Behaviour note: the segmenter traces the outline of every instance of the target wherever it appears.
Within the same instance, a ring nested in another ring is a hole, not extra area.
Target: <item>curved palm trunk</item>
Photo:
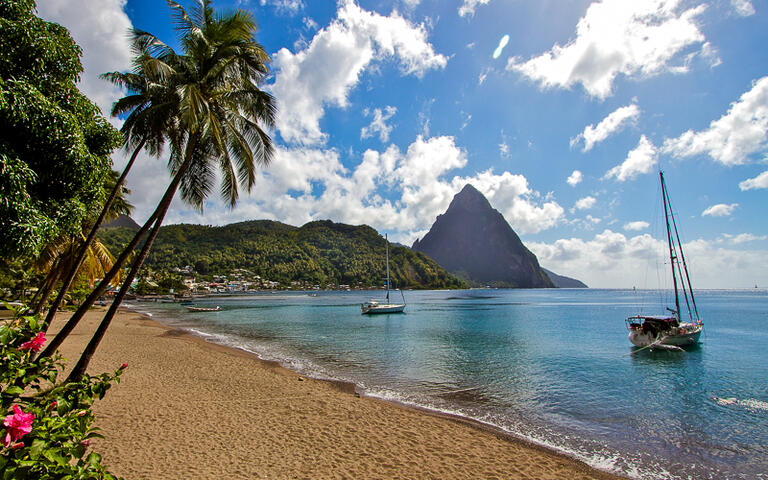
[[[79,381],[85,373],[91,359],[107,330],[116,312],[145,260],[162,224],[164,217],[168,210],[178,187],[182,177],[191,163],[194,149],[194,141],[190,140],[186,152],[186,159],[175,175],[156,211],[159,211],[155,224],[151,231],[149,236],[111,305],[66,381],[66,383]]]
[[[39,288],[37,294],[29,302],[35,306],[32,312],[33,315],[39,315],[45,306],[53,290],[53,288],[60,277],[60,273],[61,255],[55,261],[43,282]]]
[[[155,211],[136,234],[130,243],[126,246],[121,254],[115,261],[112,268],[72,316],[39,356],[51,356],[76,326],[87,311],[96,301],[99,297],[105,293],[110,283],[119,272],[125,262],[139,243],[141,239],[149,230],[155,222],[158,214],[157,208]],[[45,324],[45,332],[50,327],[50,323]]]
[[[89,248],[92,243],[112,204],[124,182],[139,153],[146,143],[146,139],[143,139],[135,150],[104,205],[100,214],[93,226],[88,236],[78,252],[78,254],[67,275],[64,280],[59,292],[56,298],[52,304],[45,319],[44,326],[44,331],[46,331],[62,302],[64,297],[75,278],[82,263],[87,254]]]

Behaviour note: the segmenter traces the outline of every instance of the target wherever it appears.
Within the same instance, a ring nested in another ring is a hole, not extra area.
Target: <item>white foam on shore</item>
[[[602,446],[594,445],[594,450],[590,451],[587,444],[581,439],[576,441],[586,448],[580,449],[555,440],[555,438],[571,439],[559,432],[549,432],[548,439],[541,435],[537,435],[524,425],[503,424],[492,419],[485,415],[473,415],[461,409],[453,408],[423,399],[415,399],[400,392],[381,388],[365,390],[364,395],[414,408],[427,410],[437,413],[466,419],[503,432],[521,440],[560,454],[570,457],[598,470],[613,474],[624,476],[634,480],[656,480],[660,478],[669,479],[690,480],[690,477],[681,477],[672,475],[669,471],[651,459],[631,458],[626,454],[610,450]]]

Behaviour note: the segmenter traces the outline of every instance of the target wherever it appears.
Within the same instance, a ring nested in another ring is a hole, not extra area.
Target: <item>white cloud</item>
[[[394,127],[385,123],[396,113],[397,108],[392,106],[386,106],[384,114],[380,108],[373,109],[373,119],[371,124],[361,129],[361,139],[368,138],[378,132],[380,140],[383,142],[389,141],[389,135]],[[364,114],[369,115],[367,108]]]
[[[478,86],[482,85],[485,81],[490,71],[490,69],[485,69],[479,74],[478,79]]]
[[[701,216],[711,216],[715,217],[730,216],[733,212],[735,208],[740,204],[737,203],[730,204],[717,204],[709,207],[702,212]]]
[[[320,27],[319,26],[311,17],[302,17],[302,22],[305,28],[309,30],[316,30]]]
[[[584,146],[582,151],[586,152],[592,149],[594,145],[606,139],[611,135],[620,131],[629,123],[636,121],[640,114],[640,110],[637,105],[633,104],[627,106],[621,107],[611,113],[600,122],[596,127],[591,124],[585,127],[584,131],[571,139],[570,142],[571,149],[578,143],[583,140]]]
[[[755,9],[750,0],[731,0],[731,4],[734,9],[738,15],[746,17],[746,16],[750,16],[755,14]]]
[[[128,34],[133,25],[123,9],[127,0],[37,0],[38,12],[41,18],[61,24],[69,30],[73,38],[84,50],[81,59],[84,69],[78,87],[83,93],[97,104],[105,116],[109,117],[112,103],[123,96],[123,92],[109,83],[99,78],[102,73],[128,70],[131,65],[131,55]],[[113,124],[120,125],[120,120],[112,119]]]
[[[596,200],[593,196],[588,196],[578,200],[574,205],[574,210],[583,210],[592,208],[596,204]]]
[[[703,154],[707,154],[714,160],[725,165],[732,166],[746,163],[750,155],[764,151],[768,146],[768,75],[754,82],[751,89],[743,94],[738,101],[733,103],[727,113],[717,120],[711,122],[709,128],[699,132],[689,130],[676,139],[667,139],[663,146],[663,151],[678,157],[688,157]]]
[[[624,230],[629,231],[636,231],[643,230],[649,227],[649,223],[645,221],[632,221],[634,222],[629,222],[624,225]]]
[[[447,63],[447,57],[434,52],[432,45],[427,41],[427,31],[424,24],[414,25],[396,12],[386,16],[364,10],[351,0],[340,1],[337,17],[329,26],[319,30],[307,48],[294,54],[285,48],[279,50],[273,59],[277,72],[272,89],[278,101],[279,109],[276,126],[285,141],[306,144],[324,142],[325,136],[318,125],[327,104],[346,108],[348,92],[358,83],[360,75],[372,61],[393,57],[399,61],[403,74],[421,77],[430,69],[443,68]]]
[[[652,142],[643,135],[639,141],[635,149],[629,152],[627,157],[622,164],[612,168],[605,174],[604,178],[609,178],[614,177],[619,181],[624,181],[632,179],[641,174],[649,173],[657,162],[657,154],[656,149]]]
[[[768,170],[763,172],[757,176],[743,181],[739,183],[739,188],[743,191],[757,189],[764,189],[768,188]]]
[[[366,150],[355,167],[345,168],[337,151],[302,147],[294,148],[278,147],[274,161],[268,169],[257,173],[256,185],[250,195],[243,195],[236,209],[230,211],[219,198],[211,198],[206,205],[205,215],[192,211],[177,201],[172,207],[166,223],[183,222],[223,224],[252,219],[274,219],[294,225],[300,225],[312,220],[328,218],[349,224],[367,224],[379,229],[388,229],[394,241],[411,242],[431,226],[437,216],[445,211],[453,197],[468,183],[474,184],[505,217],[519,234],[535,233],[553,227],[563,220],[565,210],[549,196],[542,200],[541,195],[530,187],[525,177],[507,172],[496,174],[491,169],[462,177],[452,172],[467,166],[466,152],[457,146],[453,138],[445,136],[429,138],[418,136],[404,152],[392,145],[382,151]],[[163,162],[142,159],[141,167],[152,174],[129,179],[137,209],[136,218],[140,220],[149,216],[168,179]]]
[[[683,10],[679,8],[680,0],[647,0],[641,1],[603,0],[592,3],[578,23],[575,38],[564,46],[554,45],[550,51],[526,61],[516,58],[509,59],[507,69],[518,72],[546,88],[569,88],[580,82],[590,95],[603,99],[611,94],[613,82],[619,74],[632,78],[653,76],[666,71],[678,73],[687,71],[687,63],[673,64],[681,54],[704,43],[705,38],[697,26],[696,19],[707,9],[705,5]]]
[[[296,14],[300,10],[305,8],[304,2],[301,0],[260,0],[260,5],[263,6],[268,5],[268,4],[273,6],[279,11],[285,12],[289,14]]]
[[[509,146],[506,142],[506,140],[504,140],[498,145],[499,147],[499,152],[501,157],[504,158],[509,158],[510,155],[509,150]]]
[[[573,187],[574,187],[581,182],[582,182],[583,178],[582,172],[578,170],[574,170],[571,175],[567,178],[566,182]]]
[[[654,238],[647,234],[629,237],[608,229],[588,240],[577,238],[561,239],[551,243],[526,242],[526,246],[537,255],[541,265],[560,274],[570,276],[583,281],[593,288],[615,288],[636,286],[640,288],[671,288],[671,280],[668,274],[667,240]],[[731,250],[717,247],[717,242],[698,239],[684,244],[684,250],[694,288],[740,288],[751,287],[755,281],[768,284],[768,250]]]
[[[731,242],[735,244],[740,244],[754,241],[758,241],[767,240],[768,236],[759,236],[749,233],[742,233],[737,235],[723,234],[723,236]]]
[[[499,149],[500,157],[504,159],[509,159],[511,155],[510,154],[510,148],[507,137],[502,129],[500,133],[501,137],[501,143],[498,145]]]
[[[475,10],[479,5],[484,5],[490,2],[490,0],[463,0],[462,4],[459,8],[458,12],[460,17],[470,16],[470,17],[474,16]]]
[[[461,111],[461,115],[463,118],[462,124],[460,128],[461,132],[462,131],[468,126],[472,119],[472,115],[463,111]]]

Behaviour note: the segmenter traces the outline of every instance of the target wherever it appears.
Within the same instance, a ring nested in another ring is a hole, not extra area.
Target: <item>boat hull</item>
[[[385,304],[384,305],[366,306],[361,307],[362,314],[381,314],[400,313],[404,312],[405,304]]]
[[[647,347],[657,343],[661,345],[680,346],[689,346],[698,343],[702,328],[698,327],[691,331],[683,334],[679,333],[661,333],[657,336],[637,330],[630,331],[629,335],[629,339],[632,344],[638,347]]]
[[[187,307],[186,307],[188,311],[193,312],[216,312],[220,310],[220,307],[218,306],[214,308],[200,307],[193,307],[189,306]]]

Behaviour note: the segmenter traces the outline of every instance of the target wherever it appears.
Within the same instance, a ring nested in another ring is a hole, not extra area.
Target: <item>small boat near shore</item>
[[[217,305],[216,307],[202,307],[188,306],[186,307],[188,311],[193,312],[215,312],[220,310],[220,306]]]
[[[675,309],[667,307],[667,311],[672,314],[658,315],[636,315],[628,317],[625,322],[629,331],[629,340],[634,346],[644,348],[656,348],[670,350],[682,350],[682,346],[690,346],[698,343],[703,327],[703,322],[699,316],[681,243],[664,178],[663,172],[659,172],[660,177],[670,261],[675,298]],[[687,314],[686,318],[681,317],[681,306],[680,297],[681,291],[684,298]]]
[[[388,244],[388,239],[385,233],[386,251],[386,293],[385,302],[381,303],[375,300],[371,300],[361,305],[361,314],[380,314],[403,313],[406,306],[404,296],[401,289],[401,295],[403,299],[403,304],[396,304],[390,303],[390,274],[389,267]]]

